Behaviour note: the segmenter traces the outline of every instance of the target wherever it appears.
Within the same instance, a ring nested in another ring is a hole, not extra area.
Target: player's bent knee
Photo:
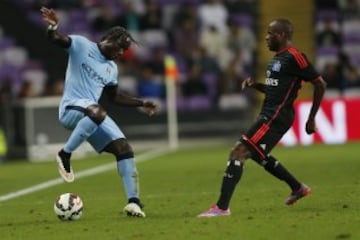
[[[125,152],[133,152],[132,148],[128,142],[125,138],[123,138],[115,140],[116,146],[117,144],[120,149],[122,153]]]
[[[249,150],[246,148],[247,147],[240,142],[237,142],[233,148],[232,149],[230,155],[230,159],[233,160],[237,160],[244,161],[252,155],[250,154]]]
[[[100,125],[104,120],[106,116],[106,112],[104,108],[103,108],[99,105],[91,105],[86,109],[85,113],[88,117],[98,125]]]
[[[261,151],[257,150],[260,148],[255,148],[251,146],[251,145],[246,142],[242,144],[243,147],[247,149],[247,157],[252,159],[253,160],[257,163],[261,165],[263,165],[263,162],[266,157],[266,153],[260,150]]]
[[[105,149],[105,151],[111,153],[116,156],[116,158],[118,161],[124,159],[133,158],[134,156],[133,150],[128,142],[125,138],[121,138],[123,139],[117,139],[110,143]]]

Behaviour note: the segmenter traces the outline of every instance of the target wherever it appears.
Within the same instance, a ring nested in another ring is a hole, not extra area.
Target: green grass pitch
[[[231,203],[232,216],[227,217],[200,219],[195,216],[205,210],[216,201],[230,145],[224,145],[183,149],[138,164],[141,180],[141,194],[147,216],[145,219],[129,218],[123,214],[122,210],[126,203],[122,183],[115,168],[106,172],[77,180],[69,185],[65,183],[6,201],[0,202],[0,240],[11,240],[34,239],[39,240],[76,239],[97,240],[118,239],[159,240],[184,239],[188,240],[203,239],[211,240],[226,239],[259,240],[303,240],[360,239],[360,171],[359,142],[342,145],[317,145],[306,147],[277,148],[272,152],[293,174],[313,188],[313,194],[290,207],[283,204],[290,191],[284,183],[274,178],[253,162],[246,163],[242,180],[238,186]],[[41,163],[11,162],[0,165],[0,196],[58,177],[54,161]],[[84,201],[84,213],[79,221],[65,222],[58,220],[53,211],[53,202],[58,195],[65,192],[77,192]],[[110,155],[101,155],[73,162],[74,172],[114,161]]]

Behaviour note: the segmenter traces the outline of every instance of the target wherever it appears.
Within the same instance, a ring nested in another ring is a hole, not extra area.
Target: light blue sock
[[[136,168],[135,163],[133,158],[126,158],[128,159],[124,159],[117,161],[117,167],[119,175],[122,177],[123,182],[125,189],[126,194],[128,199],[133,198],[138,198],[139,200],[139,180],[138,173]]]
[[[97,124],[88,117],[86,116],[80,120],[75,128],[72,132],[64,147],[64,151],[68,153],[72,153],[75,149],[79,147],[81,143],[82,143],[97,130],[98,126]]]

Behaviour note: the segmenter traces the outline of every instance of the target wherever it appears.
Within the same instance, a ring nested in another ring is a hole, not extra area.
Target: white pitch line
[[[64,183],[64,182],[61,178],[57,178],[43,182],[39,184],[35,185],[16,191],[5,194],[0,196],[0,202],[2,202],[15,198],[25,195],[29,194]],[[116,164],[112,163],[108,163],[99,166],[84,170],[80,171],[76,173],[76,179],[78,179],[86,177],[91,176],[108,171],[112,169],[116,168]],[[136,162],[141,162],[149,160],[167,153],[172,150],[166,149],[157,149],[145,153],[138,156],[136,156]]]

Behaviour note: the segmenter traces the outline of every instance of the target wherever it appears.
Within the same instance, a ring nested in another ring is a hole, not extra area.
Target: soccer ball
[[[77,194],[73,193],[64,193],[59,196],[56,200],[54,204],[54,210],[59,219],[64,220],[77,220],[81,217],[83,210],[83,203],[81,199]]]

